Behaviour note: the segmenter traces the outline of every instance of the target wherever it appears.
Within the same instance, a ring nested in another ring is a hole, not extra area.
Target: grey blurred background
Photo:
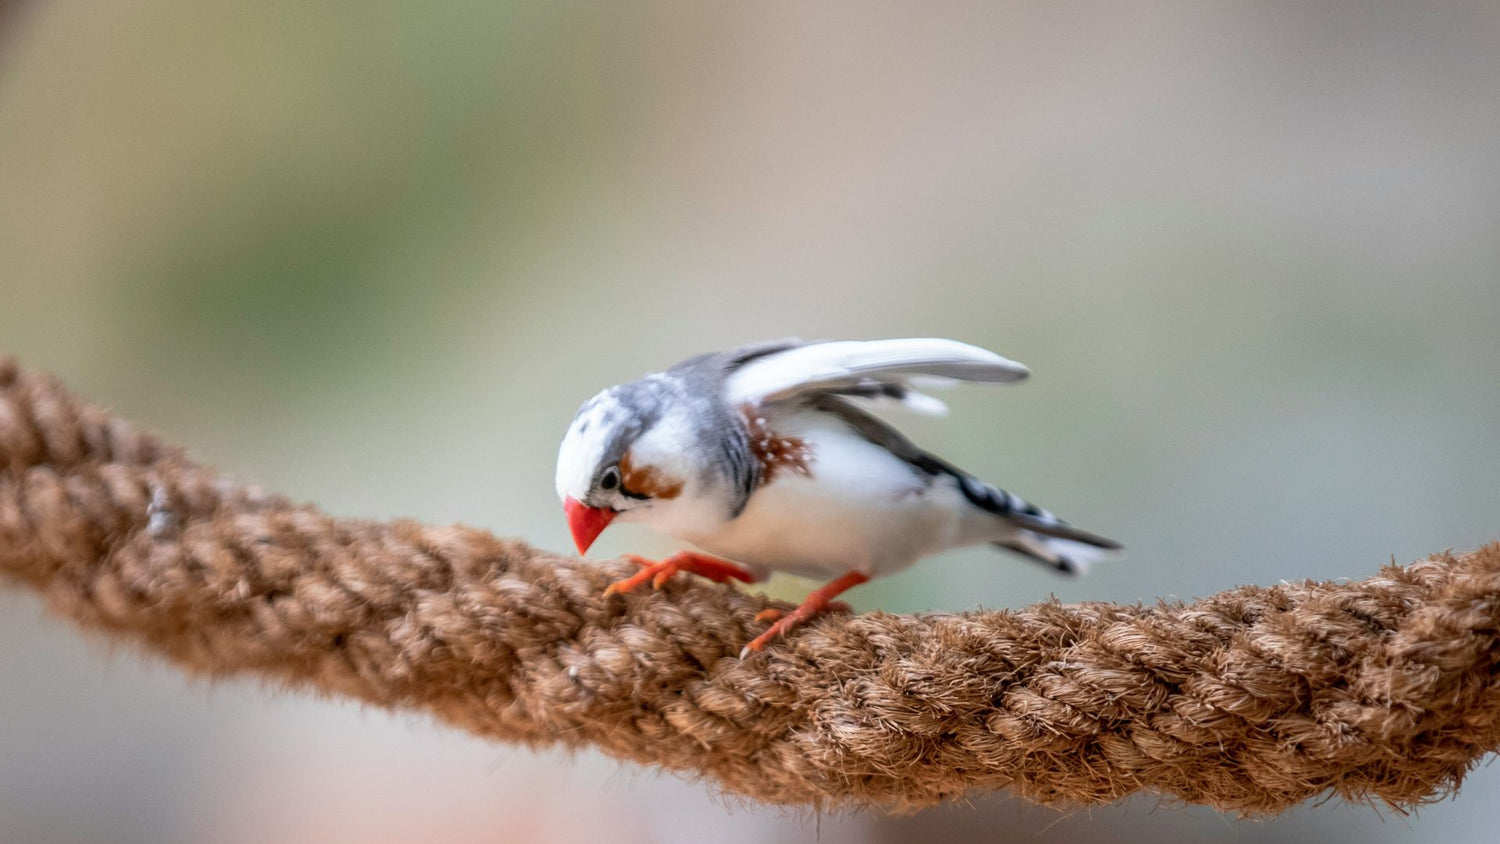
[[[0,13],[0,346],[168,436],[228,472],[344,514],[468,522],[559,550],[570,546],[550,481],[555,445],[578,403],[597,389],[702,351],[763,337],[954,336],[1029,363],[1037,376],[1021,388],[951,393],[951,420],[901,422],[936,451],[1131,547],[1129,560],[1073,582],[983,550],[947,555],[851,593],[855,607],[903,611],[1018,606],[1041,599],[1134,601],[1205,595],[1240,583],[1369,576],[1382,564],[1496,539],[1500,464],[1500,6],[1477,4],[571,4],[126,0],[107,4],[35,0]],[[1088,841],[1478,841],[1493,829],[1500,774],[1483,766],[1455,798],[1409,815],[1333,802],[1257,823],[1146,798],[1072,814],[1026,806],[999,794],[897,820],[870,813],[821,817],[745,806],[671,777],[600,757],[495,745],[409,717],[233,682],[207,685],[47,617],[29,595],[0,591],[0,841],[788,841]],[[670,549],[648,533],[623,527],[601,540],[599,554]],[[809,584],[782,579],[768,588],[794,598]]]

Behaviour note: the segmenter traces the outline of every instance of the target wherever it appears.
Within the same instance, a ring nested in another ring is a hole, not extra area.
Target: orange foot
[[[694,573],[720,583],[728,582],[733,579],[748,583],[755,581],[755,576],[745,569],[729,561],[692,551],[685,550],[676,553],[661,561],[653,561],[637,555],[624,555],[626,559],[641,566],[641,570],[630,577],[617,581],[605,589],[605,595],[632,591],[649,580],[654,588],[659,588],[674,574],[680,571]]]
[[[757,620],[768,620],[775,616],[775,622],[763,633],[745,646],[740,653],[742,659],[752,651],[759,651],[773,639],[786,633],[802,622],[829,610],[848,610],[848,605],[831,600],[846,590],[869,580],[867,575],[856,572],[850,572],[810,593],[801,605],[792,611],[783,615],[780,610],[767,610],[757,615]]]
[[[773,607],[760,611],[753,619],[758,622],[774,622],[786,615],[787,611]],[[822,612],[829,613],[843,613],[852,614],[854,609],[847,603],[842,601],[830,601]]]

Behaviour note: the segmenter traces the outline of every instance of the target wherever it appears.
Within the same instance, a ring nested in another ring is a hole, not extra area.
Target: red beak
[[[610,509],[590,507],[569,496],[564,506],[573,538],[580,554],[585,553],[599,535],[617,515],[616,511]]]

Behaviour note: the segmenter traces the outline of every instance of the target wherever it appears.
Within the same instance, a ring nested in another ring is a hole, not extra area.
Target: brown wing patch
[[[787,472],[811,478],[812,449],[802,438],[778,434],[770,428],[763,414],[754,405],[746,404],[740,408],[747,425],[750,451],[760,466],[760,485],[770,484],[781,473]]]
[[[684,485],[682,480],[670,476],[658,468],[649,465],[635,466],[631,461],[628,451],[619,462],[622,489],[631,493],[665,499],[672,499],[680,494]]]

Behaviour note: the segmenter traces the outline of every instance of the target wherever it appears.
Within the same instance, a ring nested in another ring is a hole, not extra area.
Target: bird
[[[771,624],[740,651],[745,658],[819,613],[849,608],[834,598],[860,583],[905,569],[924,557],[949,549],[987,543],[1069,575],[1084,572],[1092,563],[1120,556],[1121,544],[1077,527],[921,448],[870,409],[892,402],[920,413],[943,415],[947,405],[923,390],[962,382],[1004,384],[1028,379],[1029,368],[978,346],[943,338],[764,342],[688,358],[668,369],[605,389],[581,404],[559,447],[555,482],[573,540],[581,556],[613,522],[639,523],[692,546],[659,560],[626,554],[640,570],[606,588],[606,594],[630,592],[649,582],[657,589],[679,571],[721,582],[757,582],[779,571],[828,581],[789,613],[771,609],[756,617]]]

